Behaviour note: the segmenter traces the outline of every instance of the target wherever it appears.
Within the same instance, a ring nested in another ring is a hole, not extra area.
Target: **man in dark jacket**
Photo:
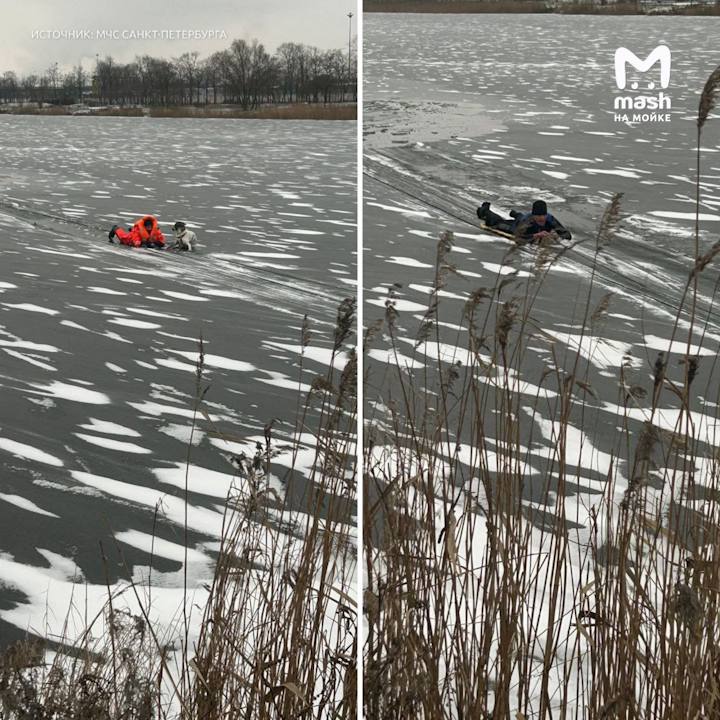
[[[548,213],[545,201],[537,199],[533,204],[530,213],[520,213],[516,211],[510,211],[511,219],[506,219],[490,210],[490,202],[484,202],[477,210],[477,215],[488,227],[508,233],[530,242],[538,242],[553,232],[563,239],[570,240],[572,235],[554,216]]]

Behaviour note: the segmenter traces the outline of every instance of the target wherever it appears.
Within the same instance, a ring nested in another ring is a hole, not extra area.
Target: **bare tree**
[[[193,94],[199,69],[199,52],[187,52],[174,60],[174,67],[181,84],[180,86],[181,104],[192,104],[193,100]]]
[[[228,51],[222,51],[212,54],[206,63],[206,82],[212,86],[213,94],[213,104],[218,104],[219,90],[222,89],[222,96],[224,101],[224,89],[229,61],[229,55]]]
[[[170,106],[197,103],[213,104],[228,103],[240,105],[244,109],[253,109],[263,104],[282,102],[341,102],[348,97],[347,87],[354,87],[356,74],[352,70],[352,59],[340,50],[323,51],[297,43],[283,43],[272,56],[259,41],[234,40],[228,50],[216,52],[203,61],[198,52],[186,52],[171,61],[142,54],[129,64],[119,64],[110,56],[98,60],[92,80],[94,93],[102,104]],[[81,64],[73,67],[71,72],[63,75],[57,63],[53,63],[41,77],[30,75],[19,81],[13,73],[6,73],[0,79],[0,103],[15,100],[60,103],[83,102],[89,79]]]
[[[79,103],[83,102],[84,94],[87,78],[87,76],[81,64],[74,67],[72,72],[73,84],[77,94],[77,102]]]
[[[58,98],[58,91],[60,83],[61,75],[59,68],[58,63],[54,61],[46,71],[46,75],[48,84],[52,89],[53,102],[57,104]]]
[[[18,94],[18,80],[16,74],[12,70],[4,73],[0,81],[0,102],[8,103],[11,102],[17,102]]]

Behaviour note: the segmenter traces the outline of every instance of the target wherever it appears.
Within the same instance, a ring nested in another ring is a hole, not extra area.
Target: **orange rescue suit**
[[[129,232],[120,227],[116,229],[115,234],[123,245],[138,247],[148,242],[155,243],[161,246],[165,246],[165,238],[159,228],[157,220],[154,216],[146,215],[135,222],[132,228]],[[146,228],[145,223],[148,219],[153,224],[149,232]]]

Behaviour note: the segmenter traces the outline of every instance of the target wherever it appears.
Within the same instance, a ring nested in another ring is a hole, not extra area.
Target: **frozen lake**
[[[580,241],[552,267],[535,304],[531,324],[539,334],[530,341],[522,367],[528,408],[537,406],[537,415],[523,418],[524,431],[541,444],[551,439],[550,404],[536,399],[544,369],[553,365],[552,345],[561,365],[569,365],[580,350],[581,368],[598,397],[586,396],[586,408],[572,416],[571,457],[576,482],[566,507],[579,528],[586,528],[589,507],[600,498],[611,454],[628,455],[617,443],[622,422],[618,402],[620,369],[624,362],[630,382],[652,387],[653,367],[659,351],[668,349],[675,311],[693,261],[694,175],[697,105],[704,82],[718,62],[719,19],[532,15],[435,15],[366,14],[365,18],[365,279],[366,325],[382,315],[388,288],[395,282],[401,339],[416,368],[433,365],[438,348],[420,346],[413,356],[413,338],[426,309],[433,280],[437,238],[443,229],[455,232],[456,245],[449,259],[459,269],[444,289],[440,303],[441,334],[447,361],[467,359],[450,351],[454,343],[468,344],[462,307],[474,289],[495,286],[499,273],[519,272],[496,304],[523,293],[523,281],[533,273],[537,255],[528,250],[505,257],[513,243],[478,232],[475,208],[485,199],[497,210],[525,209],[540,196]],[[614,49],[624,44],[642,58],[662,42],[674,53],[668,94],[672,97],[671,122],[630,125],[614,120],[613,99],[617,92],[613,68]],[[700,320],[692,342],[701,358],[692,410],[703,440],[714,446],[717,377],[712,364],[720,339],[715,293],[717,270],[710,267],[701,277],[698,300]],[[701,198],[701,253],[716,240],[720,217],[720,122],[712,117],[705,128]],[[621,225],[616,240],[600,256],[590,292],[596,223],[614,193],[623,192]],[[608,315],[602,326],[581,334],[580,328],[589,292],[591,310],[610,292]],[[681,383],[687,331],[681,319],[679,339],[669,356],[668,374]],[[529,483],[525,490],[528,508],[553,502],[553,496]],[[672,430],[677,404],[665,396],[665,407],[652,421]],[[631,412],[630,427],[635,431],[646,417],[652,393]],[[529,453],[534,473],[544,474],[548,454],[539,446]],[[373,404],[373,384],[382,377],[376,364],[367,400]],[[388,356],[381,346],[372,353],[377,362]]]
[[[428,531],[415,543],[411,522],[388,522],[413,565],[384,574],[382,560],[399,555],[394,543],[379,544],[374,593],[404,584],[427,592],[421,604],[408,591],[407,626],[437,647],[438,664],[425,707],[441,706],[448,716],[592,716],[590,695],[609,698],[594,669],[616,656],[609,651],[592,667],[589,659],[604,641],[585,641],[581,608],[599,609],[595,589],[606,591],[613,564],[642,588],[642,642],[653,648],[648,657],[664,657],[652,617],[666,613],[669,589],[687,556],[710,554],[719,440],[717,265],[707,267],[699,280],[696,324],[689,339],[686,312],[670,347],[676,310],[693,264],[695,125],[699,93],[717,62],[718,18],[370,14],[365,16],[364,278],[366,327],[387,316],[386,301],[397,309],[394,335],[376,333],[369,350],[365,410],[374,466],[364,473],[411,504],[409,515]],[[613,51],[624,44],[642,58],[663,41],[672,49],[672,121],[631,126],[614,120]],[[572,232],[575,240],[543,276],[543,253],[479,231],[475,210],[486,199],[499,211],[524,210],[541,197]],[[720,122],[716,116],[705,125],[701,201],[701,253],[716,243],[720,217]],[[597,222],[614,193],[623,192],[621,229],[595,260]],[[442,231],[454,232],[454,248],[441,260],[446,269],[440,292],[434,293],[438,238]],[[680,414],[688,339],[699,368],[689,392],[689,413]],[[634,660],[630,695],[660,697]],[[666,352],[666,378],[655,404],[655,365],[660,351]],[[632,556],[636,536],[659,550],[648,563]],[[514,649],[507,650],[498,595],[507,603]],[[666,528],[681,538],[668,571]],[[609,622],[600,609],[595,627],[628,627],[621,615]],[[633,540],[618,550],[621,522],[634,526]],[[390,658],[387,678],[402,677],[403,663]],[[435,325],[422,326],[432,300],[438,301]],[[393,699],[414,692],[414,683],[399,681]],[[665,571],[667,593],[652,577]],[[395,607],[381,616],[394,628]],[[479,693],[469,691],[476,665]],[[469,648],[482,648],[468,664]],[[625,499],[628,515],[617,509]]]
[[[233,441],[208,433],[208,422],[200,418],[191,446],[188,574],[194,587],[207,579],[222,520],[222,502],[235,478],[228,456],[244,451],[251,456],[267,422],[275,418],[273,484],[282,493],[291,459],[290,446],[299,388],[305,393],[314,377],[328,369],[338,302],[355,293],[356,199],[356,132],[354,123],[126,118],[49,118],[1,116],[0,125],[0,244],[3,260],[0,278],[0,473],[0,646],[28,630],[52,637],[58,632],[73,588],[101,602],[105,586],[129,575],[114,546],[117,541],[131,572],[142,581],[154,550],[153,583],[158,587],[161,610],[176,611],[182,586],[185,465],[190,442],[199,336],[204,338],[208,411],[215,429]],[[107,231],[114,222],[131,222],[146,213],[156,214],[166,235],[175,220],[184,220],[197,232],[201,251],[195,255],[130,249],[107,244]],[[314,338],[300,370],[300,328],[307,313]],[[300,495],[307,453],[300,453],[295,486]],[[100,560],[100,541],[110,561],[106,569]]]

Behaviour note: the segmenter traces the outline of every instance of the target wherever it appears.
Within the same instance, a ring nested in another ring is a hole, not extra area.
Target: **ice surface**
[[[338,304],[349,291],[330,268],[354,272],[355,231],[356,131],[355,123],[201,121],[179,120],[168,135],[165,120],[113,118],[54,118],[2,115],[3,190],[15,205],[0,216],[3,263],[0,347],[3,364],[0,415],[0,468],[7,483],[0,504],[9,520],[0,574],[0,645],[16,636],[6,625],[59,635],[71,593],[88,593],[90,613],[100,608],[108,591],[98,540],[108,548],[121,541],[129,569],[112,566],[111,589],[121,592],[130,576],[147,583],[150,543],[148,530],[157,506],[159,529],[152,575],[158,614],[171,619],[182,604],[183,556],[170,540],[185,521],[181,487],[159,480],[148,466],[174,469],[187,460],[192,424],[192,466],[206,470],[212,479],[233,474],[222,449],[208,442],[214,431],[229,437],[259,432],[275,416],[275,442],[287,441],[297,404],[297,356],[268,352],[261,342],[270,338],[296,344],[302,317],[307,314],[322,348],[328,347]],[[164,230],[182,218],[199,233],[198,253],[176,254],[109,245],[106,231],[114,222],[131,223],[146,212],[156,213]],[[207,581],[212,563],[197,534],[216,540],[222,523],[218,485],[213,493],[194,492],[190,513],[189,582],[196,585]],[[203,412],[194,412],[198,383],[195,364],[200,337],[206,353]],[[223,168],[196,183],[186,181],[198,168],[220,163]],[[147,156],[165,158],[149,176],[135,173]],[[76,571],[66,556],[76,546],[78,575],[88,581],[81,587],[65,579]],[[47,557],[27,545],[27,536],[43,539]],[[282,498],[285,469],[281,468],[272,474]],[[58,614],[44,622],[48,600]],[[165,573],[156,561],[181,565]],[[17,587],[20,592],[3,595],[6,587]],[[244,253],[272,254],[271,259]]]
[[[388,287],[396,286],[398,316],[391,343],[403,350],[399,363],[419,419],[424,409],[416,398],[434,391],[434,370],[459,376],[447,395],[453,409],[466,402],[466,369],[471,362],[490,399],[482,430],[491,471],[496,470],[500,454],[492,444],[498,424],[511,419],[497,407],[509,381],[513,400],[521,393],[522,413],[514,418],[523,449],[522,468],[530,474],[522,502],[530,518],[561,509],[574,525],[569,532],[572,550],[585,547],[593,521],[590,512],[610,483],[619,501],[628,483],[620,430],[626,423],[635,439],[646,421],[672,432],[680,419],[679,400],[669,391],[656,414],[648,411],[657,353],[671,351],[666,370],[669,384],[683,388],[690,293],[671,348],[673,325],[694,260],[693,180],[696,136],[690,112],[712,66],[704,61],[684,65],[683,83],[674,85],[672,123],[627,125],[614,122],[608,74],[601,69],[618,45],[641,47],[650,33],[665,33],[666,17],[592,18],[556,14],[527,16],[534,29],[520,44],[506,42],[517,33],[517,14],[383,14],[365,16],[365,234],[366,325],[384,319]],[[710,267],[700,274],[691,354],[701,354],[693,386],[690,422],[713,457],[720,433],[713,407],[695,397],[718,384],[711,374],[720,330],[716,309],[716,272]],[[573,232],[573,242],[543,251],[477,232],[476,208],[487,199],[499,213],[528,209],[535,198],[545,198],[551,211]],[[387,325],[383,325],[365,359],[378,409],[366,418],[376,426],[391,428],[389,397],[402,407],[396,380],[378,388],[385,378],[397,378],[382,365],[394,361]],[[413,291],[427,291],[436,279],[439,234],[452,231],[456,244],[443,259],[442,291],[428,342],[415,345],[425,307],[407,309]],[[714,49],[699,17],[673,27],[673,51],[710,59]],[[716,239],[718,188],[702,187],[699,248],[706,254]],[[567,646],[558,654],[548,693],[553,712],[574,714],[557,699],[575,677],[565,678],[565,662],[585,648]],[[597,226],[614,193],[623,193],[617,235],[597,253]],[[478,521],[475,537],[459,539],[465,567],[478,568],[486,542],[485,522]],[[483,366],[469,350],[464,298],[473,291],[485,291],[473,318]],[[499,350],[495,330],[501,312],[520,307],[511,324],[508,363]],[[477,419],[468,416],[459,439],[450,434],[447,444],[465,462]],[[544,568],[533,563],[539,579],[535,626],[545,631]],[[561,438],[568,463],[563,494],[552,460]],[[573,637],[574,608],[559,608],[556,632]],[[461,134],[453,131],[467,104],[484,106]],[[547,62],[546,37],[561,31],[564,51]],[[555,541],[538,521],[530,543],[534,551]],[[566,435],[559,432],[560,392],[571,398]],[[465,486],[483,507],[480,478],[470,478]],[[583,572],[574,556],[566,564],[567,575],[579,580]],[[647,391],[646,399],[622,398],[630,387]],[[438,527],[447,526],[448,507],[437,506]],[[538,714],[534,701],[528,708],[509,707],[508,713]],[[433,112],[445,125],[428,137]],[[558,252],[562,254],[547,273],[539,266]],[[531,648],[530,665],[543,656],[543,647]],[[412,477],[414,448],[406,456],[408,477]],[[393,478],[398,468],[391,456],[385,468]],[[402,128],[403,136],[392,140],[394,128]],[[410,383],[405,366],[416,366]]]

